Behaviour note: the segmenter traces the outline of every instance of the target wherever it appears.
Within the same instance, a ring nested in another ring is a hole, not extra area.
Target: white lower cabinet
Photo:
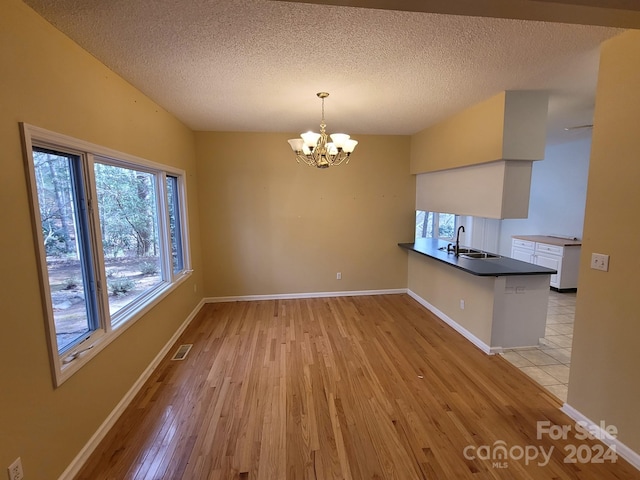
[[[550,244],[515,238],[512,241],[512,248],[511,257],[515,259],[531,263],[556,270],[558,273],[550,276],[550,286],[560,290],[569,290],[576,289],[577,285],[580,251],[580,245],[571,245],[567,246]]]
[[[530,263],[534,263],[534,250],[521,247],[513,245],[512,248],[511,257],[518,260]]]

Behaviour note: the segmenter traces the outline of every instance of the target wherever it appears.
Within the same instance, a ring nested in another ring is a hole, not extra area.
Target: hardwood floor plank
[[[186,359],[178,362],[165,358],[77,475],[77,480],[230,480],[301,480],[364,479],[493,480],[640,480],[640,473],[620,458],[616,463],[565,463],[566,448],[573,444],[593,448],[598,442],[567,439],[537,438],[537,421],[570,426],[574,423],[559,410],[560,402],[510,364],[498,356],[487,356],[405,294],[370,296],[217,303],[205,305],[177,342],[194,344]],[[498,446],[545,449],[551,453],[547,464],[510,458],[498,463],[490,450]],[[483,447],[490,457],[481,456]]]

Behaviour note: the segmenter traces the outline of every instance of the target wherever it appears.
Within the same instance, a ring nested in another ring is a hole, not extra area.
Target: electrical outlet
[[[337,280],[341,280],[342,276],[341,272],[337,272],[336,277]]]
[[[23,470],[20,456],[8,467],[9,480],[23,480],[24,478]]]
[[[604,271],[608,271],[609,259],[609,255],[594,253],[592,253],[591,262],[591,269],[594,269]]]
[[[464,299],[460,299],[460,309],[464,310],[465,308],[465,303]]]

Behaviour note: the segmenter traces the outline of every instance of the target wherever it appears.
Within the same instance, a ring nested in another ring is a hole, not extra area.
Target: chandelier
[[[330,135],[331,142],[328,142],[328,136],[325,131],[326,126],[324,116],[324,100],[330,93],[320,92],[316,94],[322,101],[322,115],[319,134],[311,131],[301,134],[301,138],[289,139],[288,142],[295,153],[298,163],[303,162],[309,166],[314,166],[318,168],[326,168],[339,165],[343,162],[348,163],[351,154],[355,148],[358,142],[356,140],[350,139],[350,135],[339,133]]]

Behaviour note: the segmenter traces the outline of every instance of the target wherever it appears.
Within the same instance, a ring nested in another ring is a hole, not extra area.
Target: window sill
[[[74,374],[78,371],[112,342],[115,340],[142,317],[148,313],[190,277],[193,271],[188,269],[173,282],[157,289],[152,297],[129,313],[126,319],[117,324],[110,332],[104,332],[92,341],[91,338],[79,345],[76,352],[77,357],[64,365],[63,358],[68,358],[74,355],[73,351],[65,357],[57,357],[55,372],[55,388],[59,387]]]

